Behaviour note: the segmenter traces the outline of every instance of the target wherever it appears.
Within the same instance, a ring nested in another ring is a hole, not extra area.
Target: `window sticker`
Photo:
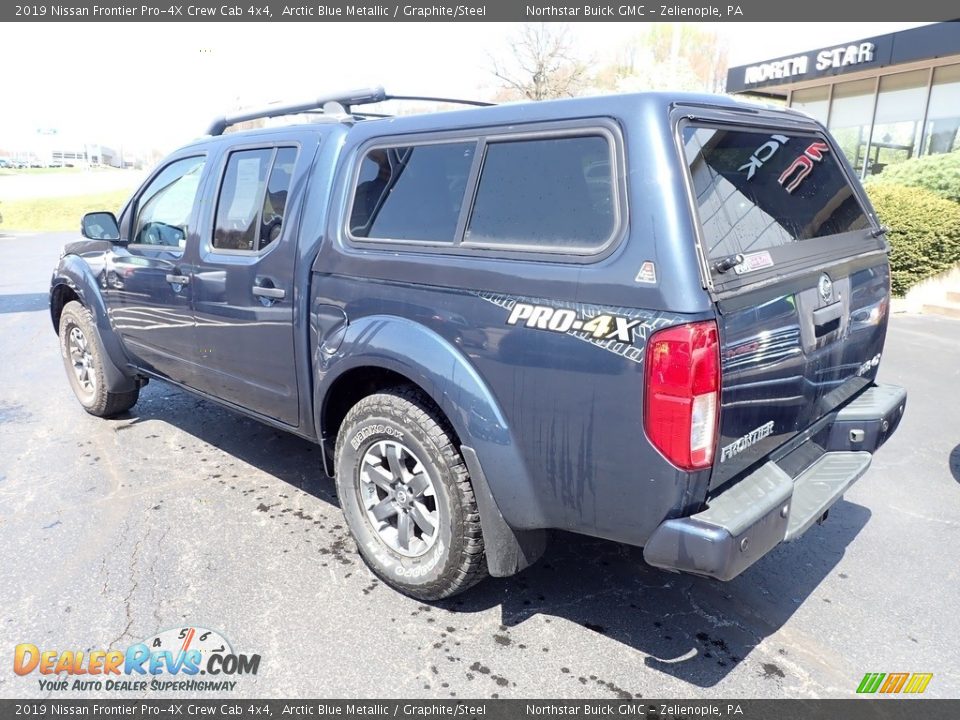
[[[774,266],[774,262],[771,255],[768,250],[744,255],[742,262],[734,266],[734,272],[739,275]]]
[[[635,283],[648,284],[657,284],[656,268],[655,265],[652,261],[645,261],[641,266],[635,278]]]
[[[260,158],[254,157],[252,158],[239,158],[237,162],[237,179],[233,199],[228,214],[229,218],[247,220],[251,212],[256,206],[259,193],[260,165]]]

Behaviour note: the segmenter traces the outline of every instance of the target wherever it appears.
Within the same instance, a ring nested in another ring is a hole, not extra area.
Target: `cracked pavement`
[[[403,597],[378,582],[360,561],[340,515],[332,481],[322,475],[318,448],[155,381],[148,386],[131,414],[107,422],[86,415],[71,395],[47,313],[47,282],[65,235],[0,236],[0,323],[6,380],[0,399],[0,535],[6,553],[0,570],[0,663],[0,698],[43,697],[36,676],[14,676],[11,660],[15,644],[29,641],[46,649],[120,649],[164,629],[197,625],[222,632],[239,652],[262,655],[258,675],[239,677],[234,697],[562,697],[611,699],[633,697],[849,697],[866,672],[933,672],[928,697],[960,697],[960,577],[960,322],[940,318],[897,316],[892,320],[880,379],[908,386],[907,414],[898,432],[821,528],[815,526],[796,543],[781,546],[740,577],[727,584],[660,572],[644,565],[640,549],[558,532],[540,563],[514,578],[491,580],[456,598],[429,606]]]

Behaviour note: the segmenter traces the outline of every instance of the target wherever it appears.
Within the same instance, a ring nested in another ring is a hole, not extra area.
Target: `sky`
[[[391,93],[490,99],[499,86],[490,72],[491,56],[507,53],[508,41],[519,27],[511,23],[195,23],[17,23],[16,32],[6,32],[0,51],[0,67],[4,68],[0,109],[0,149],[27,142],[41,130],[56,130],[59,137],[76,141],[169,150],[202,134],[211,119],[238,107],[304,99],[343,89],[382,85]],[[729,40],[731,65],[740,65],[900,30],[924,23],[705,23]],[[581,55],[601,64],[616,48],[645,29],[643,22],[571,23],[568,29]]]

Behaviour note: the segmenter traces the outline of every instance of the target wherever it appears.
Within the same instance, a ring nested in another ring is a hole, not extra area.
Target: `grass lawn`
[[[130,195],[131,190],[118,190],[88,195],[47,198],[35,198],[7,201],[0,204],[0,214],[4,218],[0,229],[8,231],[12,230],[33,231],[79,231],[81,217],[89,211],[106,210],[117,213]]]
[[[0,168],[0,175],[7,176],[14,176],[56,174],[63,174],[78,173],[84,170],[84,168],[78,167],[50,167],[48,168]]]

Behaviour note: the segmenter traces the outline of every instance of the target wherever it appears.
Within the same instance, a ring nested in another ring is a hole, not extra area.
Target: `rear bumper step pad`
[[[822,456],[816,463],[801,474],[795,481],[788,524],[784,540],[789,541],[796,539],[814,524],[843,494],[853,483],[865,474],[871,463],[872,455],[867,452],[831,452]]]

